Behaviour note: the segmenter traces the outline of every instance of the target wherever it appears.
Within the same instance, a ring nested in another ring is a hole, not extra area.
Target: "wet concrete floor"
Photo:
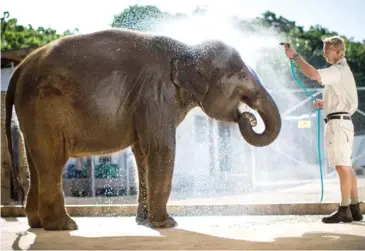
[[[95,249],[99,250],[154,249],[182,249],[186,250],[197,249],[213,250],[232,249],[278,249],[283,250],[287,249],[338,250],[342,249],[365,250],[365,221],[358,222],[335,224],[321,224],[322,215],[304,216],[280,215],[282,216],[220,216],[176,217],[179,227],[169,229],[152,229],[142,226],[138,226],[134,221],[134,217],[74,217],[80,228],[74,231],[45,231],[41,229],[29,229],[26,218],[22,217],[16,218],[1,218],[1,250],[14,250],[18,249],[27,250],[41,249],[46,250],[88,250]]]

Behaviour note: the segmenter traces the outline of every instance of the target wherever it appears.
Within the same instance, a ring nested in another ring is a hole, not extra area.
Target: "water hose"
[[[320,128],[321,108],[317,108],[317,146],[319,165],[320,172],[321,190],[321,201],[320,199],[321,203],[323,199],[324,190],[323,173],[322,168],[321,149],[320,144],[321,140]],[[290,58],[291,72],[295,80],[302,88],[310,98],[314,101],[318,100],[306,89],[304,85],[301,81],[296,75],[294,69],[294,60]],[[284,45],[290,46],[290,44],[286,43],[280,43],[280,45]]]

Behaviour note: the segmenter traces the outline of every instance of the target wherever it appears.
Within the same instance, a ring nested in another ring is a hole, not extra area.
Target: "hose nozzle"
[[[280,45],[287,46],[289,49],[290,47],[290,43],[285,42],[281,42]]]

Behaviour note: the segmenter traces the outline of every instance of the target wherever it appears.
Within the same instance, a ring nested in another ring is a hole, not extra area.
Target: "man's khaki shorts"
[[[354,128],[352,120],[345,120],[333,119],[329,120],[325,126],[325,141],[327,152],[328,165],[334,168],[339,165],[344,166],[352,166],[352,160],[351,162],[353,145],[354,135]]]

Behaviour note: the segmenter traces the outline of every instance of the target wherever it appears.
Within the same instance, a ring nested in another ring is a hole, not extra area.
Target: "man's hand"
[[[296,52],[293,48],[289,47],[286,43],[284,46],[285,50],[285,52],[288,58],[291,59],[293,58]]]
[[[324,105],[324,104],[323,100],[319,99],[318,99],[313,103],[315,107],[315,108],[319,109],[317,108],[323,109]]]
[[[321,83],[321,77],[319,73],[313,66],[309,64],[301,57],[296,56],[295,59],[294,56],[296,55],[296,51],[287,44],[284,44],[285,52],[288,58],[294,60],[300,69],[304,74],[307,77],[313,80],[315,80]]]

